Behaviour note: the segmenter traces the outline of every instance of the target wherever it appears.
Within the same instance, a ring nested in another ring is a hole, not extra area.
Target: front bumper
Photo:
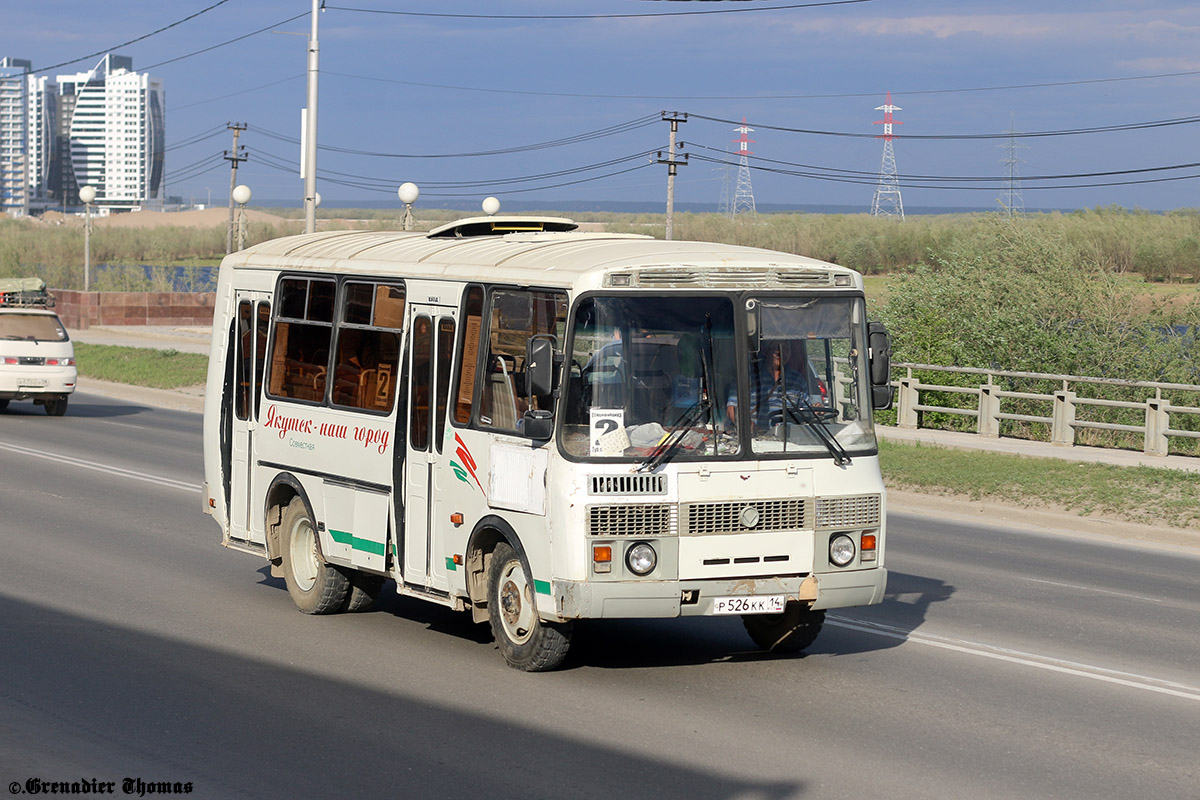
[[[714,597],[785,595],[789,601],[806,602],[813,610],[876,604],[882,601],[887,579],[886,568],[815,574],[805,577],[737,579],[599,582],[552,581],[558,620],[593,618],[669,618],[683,616],[712,616]]]

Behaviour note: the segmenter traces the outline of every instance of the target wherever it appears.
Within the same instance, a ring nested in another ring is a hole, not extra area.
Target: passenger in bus
[[[805,371],[796,370],[797,356],[791,342],[787,340],[765,341],[750,374],[750,417],[756,428],[765,429],[780,418],[784,407],[785,391],[789,407],[802,407],[809,401],[808,380]],[[736,387],[730,389],[726,407],[728,420],[736,427],[737,419],[738,397]]]

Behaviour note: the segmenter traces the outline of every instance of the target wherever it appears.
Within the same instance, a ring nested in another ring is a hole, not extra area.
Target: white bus
[[[584,232],[562,218],[488,217],[462,220],[425,233],[336,231],[280,238],[225,257],[220,270],[204,418],[205,508],[222,527],[224,546],[266,558],[302,612],[320,614],[365,609],[391,579],[399,593],[452,607],[489,623],[503,657],[514,668],[531,671],[556,668],[567,653],[574,619],[740,615],[755,644],[792,653],[812,643],[829,608],[880,603],[885,589],[885,502],[871,408],[889,405],[887,331],[866,320],[862,276],[849,269],[799,256],[744,247]]]

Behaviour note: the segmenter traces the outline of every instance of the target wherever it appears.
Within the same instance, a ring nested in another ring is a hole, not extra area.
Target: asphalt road
[[[1134,546],[1028,530],[966,525],[903,512],[890,515],[888,597],[881,606],[837,611],[807,656],[781,659],[754,651],[736,618],[582,623],[564,671],[530,676],[506,668],[482,627],[441,608],[387,594],[369,613],[317,618],[300,614],[260,560],[220,548],[217,528],[200,510],[200,415],[134,405],[80,392],[63,418],[50,418],[29,403],[12,403],[0,418],[0,784],[27,794],[31,782],[113,782],[119,796],[125,779],[192,786],[192,797],[805,798],[921,797],[1190,798],[1200,796],[1196,751],[1200,721],[1200,552],[1183,548]]]

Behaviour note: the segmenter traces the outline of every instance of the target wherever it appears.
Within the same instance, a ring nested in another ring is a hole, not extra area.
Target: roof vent
[[[569,219],[552,217],[488,216],[461,219],[432,229],[428,234],[428,238],[467,238],[485,236],[498,236],[512,233],[527,232],[561,232],[572,231],[578,228],[578,224]]]

